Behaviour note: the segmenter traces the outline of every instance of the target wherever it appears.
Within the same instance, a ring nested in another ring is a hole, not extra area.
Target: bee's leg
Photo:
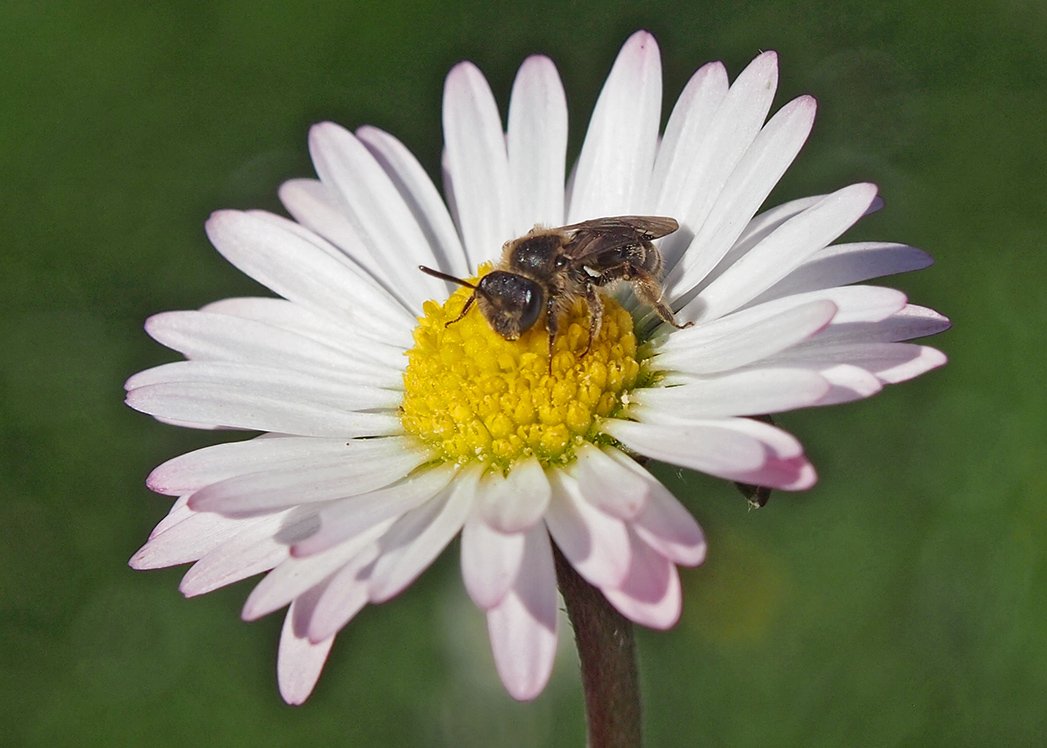
[[[695,323],[689,322],[681,324],[677,323],[670,307],[661,300],[662,291],[659,283],[651,276],[637,268],[633,268],[633,274],[634,290],[640,301],[651,306],[662,320],[679,329],[690,327]]]
[[[463,319],[471,308],[476,299],[476,294],[475,291],[467,300],[460,314],[456,318],[445,323],[445,328]]]
[[[602,325],[603,303],[594,284],[586,284],[586,302],[589,310],[590,320],[588,341],[585,350],[582,352],[581,357],[587,355],[591,348],[594,339],[598,334]]]
[[[552,363],[554,352],[555,339],[558,331],[558,316],[556,312],[556,293],[549,293],[546,302],[546,326],[548,334],[548,373],[552,375]]]

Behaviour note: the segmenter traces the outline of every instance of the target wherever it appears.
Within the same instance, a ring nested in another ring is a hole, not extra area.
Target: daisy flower
[[[157,314],[145,326],[151,336],[187,359],[134,374],[126,384],[129,406],[177,426],[263,433],[178,456],[153,470],[148,487],[178,499],[130,564],[138,570],[190,563],[180,589],[189,597],[265,572],[242,609],[248,621],[288,606],[279,648],[277,677],[284,700],[299,704],[311,693],[337,633],[366,605],[386,602],[404,590],[459,535],[464,586],[486,618],[497,671],[513,698],[533,699],[549,679],[557,638],[558,601],[553,547],[628,620],[660,630],[674,625],[682,611],[678,567],[701,564],[706,546],[698,523],[641,463],[645,457],[752,485],[788,490],[808,489],[817,478],[797,439],[761,418],[774,412],[859,399],[945,363],[941,352],[905,341],[942,331],[949,322],[895,290],[863,283],[870,278],[922,268],[931,261],[920,249],[889,242],[836,243],[841,234],[880,205],[875,185],[862,183],[757,212],[805,141],[815,120],[815,99],[801,95],[768,118],[779,67],[774,52],[759,54],[730,85],[723,64],[709,63],[694,73],[660,133],[661,75],[658,47],[648,32],[637,32],[622,47],[598,100],[578,159],[566,184],[567,106],[557,70],[545,56],[526,59],[515,79],[505,127],[488,83],[474,65],[462,62],[448,74],[444,95],[444,199],[404,144],[382,130],[321,123],[310,131],[309,148],[319,178],[286,182],[279,196],[293,220],[260,211],[219,211],[207,223],[208,237],[224,257],[279,298],[229,298],[197,310]],[[508,342],[474,309],[457,320],[472,291],[419,272],[419,264],[472,280],[489,271],[504,242],[532,230],[624,214],[673,217],[681,228],[656,243],[664,261],[663,298],[688,329],[669,327],[624,284],[603,298],[603,325],[588,346],[588,309],[581,301],[563,312],[551,357],[543,323]]]

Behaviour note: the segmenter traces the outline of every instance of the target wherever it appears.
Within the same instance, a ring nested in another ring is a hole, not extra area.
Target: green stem
[[[557,548],[555,556],[558,581],[575,634],[586,706],[589,748],[638,748],[641,744],[641,707],[632,623],[611,606],[601,592],[582,579]]]

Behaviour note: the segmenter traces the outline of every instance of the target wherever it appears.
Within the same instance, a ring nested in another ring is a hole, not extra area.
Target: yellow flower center
[[[439,459],[463,464],[474,460],[507,471],[515,461],[535,454],[545,466],[570,462],[578,444],[598,439],[600,419],[616,414],[628,400],[626,394],[637,385],[641,370],[631,316],[614,300],[605,296],[601,329],[584,356],[589,334],[588,307],[579,299],[561,319],[550,368],[548,335],[543,318],[516,341],[507,341],[495,332],[475,305],[460,321],[446,325],[458,316],[472,291],[462,287],[442,305],[428,300],[414,332],[415,345],[407,354],[401,419],[405,430],[429,445]]]

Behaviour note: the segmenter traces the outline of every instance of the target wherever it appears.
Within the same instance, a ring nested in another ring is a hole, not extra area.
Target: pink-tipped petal
[[[377,543],[371,543],[329,578],[317,602],[307,628],[308,638],[314,643],[319,643],[332,637],[346,625],[368,602],[368,589],[371,568],[378,552]]]
[[[648,498],[639,514],[631,519],[631,527],[641,539],[656,551],[675,563],[690,566],[700,565],[705,560],[706,544],[701,528],[690,513],[680,503],[658,480],[634,460],[618,450],[608,450],[608,455],[625,468],[631,471],[647,483]]]
[[[606,453],[610,451],[586,444],[577,450],[575,463],[568,468],[568,472],[573,476],[583,497],[598,509],[620,519],[629,520],[641,512],[647,500],[648,484],[634,473],[621,465]]]
[[[295,619],[297,614],[294,603],[285,618],[278,651],[277,670],[280,693],[285,702],[291,705],[301,705],[312,692],[318,679],[333,643],[334,637],[315,643],[309,639],[306,631],[296,631]]]
[[[324,581],[366,549],[388,528],[391,522],[378,525],[326,552],[303,558],[289,557],[272,571],[252,590],[242,610],[243,620],[255,620],[288,604],[310,589]]]
[[[186,514],[181,521],[154,532],[147,543],[133,556],[129,563],[134,569],[150,569],[161,568],[195,561],[231,540],[258,520],[233,519],[210,513],[199,513],[186,509]]]
[[[544,688],[550,676],[556,650],[558,621],[556,581],[549,538],[544,526],[536,526],[526,532],[524,556],[517,579],[512,587],[497,606],[487,612],[488,630],[497,670],[505,687],[513,698],[523,701],[535,698]]]
[[[504,534],[491,529],[475,511],[464,524],[461,539],[461,568],[466,589],[475,604],[483,610],[489,610],[500,603],[517,577],[523,557],[525,534]]]
[[[244,527],[238,534],[202,556],[184,575],[179,588],[182,593],[188,597],[203,594],[248,577],[271,569],[288,557],[289,538],[310,533],[315,527],[315,517],[298,509],[255,520],[244,522]]]
[[[545,519],[551,535],[564,555],[581,575],[594,586],[602,587],[618,585],[628,571],[630,561],[627,550],[627,527],[624,522],[597,509],[583,498],[576,480],[565,474],[555,473],[551,475],[554,491]]]
[[[715,475],[732,474],[736,471],[756,470],[764,463],[765,455],[761,443],[750,435],[733,427],[735,421],[693,421],[686,425],[679,423],[672,426],[633,422],[609,418],[603,425],[604,432],[620,441],[631,450],[664,461]]]
[[[398,518],[436,496],[454,478],[455,470],[450,466],[444,465],[433,468],[416,470],[404,479],[386,487],[330,504],[319,511],[318,516],[320,527],[316,532],[293,546],[291,555],[308,556],[325,551],[381,523]]]
[[[536,458],[532,457],[517,463],[507,477],[496,471],[489,472],[483,478],[477,494],[478,510],[492,528],[504,533],[516,533],[527,529],[540,522],[550,501],[551,489],[544,469]]]
[[[847,364],[839,364],[831,366],[818,368],[819,373],[831,384],[830,390],[817,405],[822,406],[838,404],[866,398],[878,393],[884,387],[876,376],[859,367]]]
[[[618,588],[604,588],[602,592],[608,600],[624,616],[635,622],[648,627],[661,630],[670,628],[678,621],[682,606],[681,587],[678,574],[674,564],[650,547],[634,534],[630,532],[630,555],[632,560],[628,574]]]
[[[462,527],[473,507],[480,468],[470,467],[463,470],[445,492],[401,517],[380,540],[381,557],[377,560],[371,579],[370,601],[378,603],[389,600],[404,589],[427,568]]]
[[[687,467],[731,480],[787,490],[799,490],[810,487],[817,480],[814,471],[804,456],[802,447],[794,437],[773,426],[746,418],[726,418],[677,422],[671,425],[641,423],[611,419],[604,424],[604,431],[635,451],[663,461]]]

